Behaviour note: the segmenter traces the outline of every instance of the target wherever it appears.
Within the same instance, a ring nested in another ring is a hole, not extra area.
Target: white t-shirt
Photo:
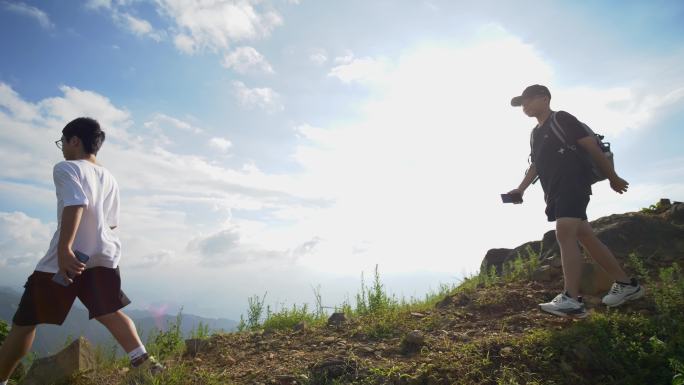
[[[82,217],[75,238],[72,248],[91,256],[85,267],[90,268],[98,266],[117,268],[121,254],[121,244],[117,235],[112,231],[111,227],[118,226],[119,214],[119,194],[118,185],[112,174],[106,169],[86,160],[61,161],[53,167],[53,177],[56,190],[58,228],[53,237],[46,255],[40,260],[35,270],[45,272],[54,273],[58,272],[58,262],[57,251],[60,233],[61,220],[64,207],[71,206],[84,206]]]

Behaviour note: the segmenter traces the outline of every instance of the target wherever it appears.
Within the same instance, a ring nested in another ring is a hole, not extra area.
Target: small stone
[[[446,296],[445,298],[436,303],[436,307],[441,309],[447,307],[453,303],[453,300],[451,296]]]
[[[514,350],[510,347],[502,347],[500,351],[500,355],[503,357],[507,357],[511,355],[513,351]]]
[[[562,267],[563,263],[560,258],[560,255],[555,254],[550,257],[545,259],[546,264],[552,267],[554,267],[558,269]]]
[[[236,363],[237,362],[236,359],[229,355],[228,355],[224,357],[224,359],[227,363],[232,365]]]
[[[304,331],[308,329],[308,323],[305,321],[301,321],[294,325],[293,330],[296,331]]]
[[[327,324],[330,325],[338,327],[349,320],[345,313],[341,312],[334,312],[328,319]]]
[[[374,353],[375,349],[372,348],[368,346],[362,346],[358,348],[359,352],[365,354],[369,355]]]
[[[539,282],[549,282],[554,280],[560,276],[562,272],[557,268],[547,265],[541,266],[532,273],[532,280]]]
[[[410,344],[417,345],[423,345],[425,342],[425,338],[422,332],[418,330],[414,330],[406,335],[405,341]]]
[[[417,312],[412,312],[409,314],[413,317],[417,318],[421,318],[425,317],[425,314]]]
[[[275,383],[282,385],[289,385],[296,384],[297,382],[297,377],[293,375],[277,375],[274,380],[271,380]]]

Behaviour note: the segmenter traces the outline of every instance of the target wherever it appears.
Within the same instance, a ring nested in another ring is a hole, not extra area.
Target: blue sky
[[[516,186],[525,170],[531,121],[508,102],[528,84],[541,83],[551,87],[553,108],[567,110],[609,138],[615,151],[618,173],[632,183],[629,193],[620,197],[603,184],[596,185],[589,212],[591,219],[612,213],[637,210],[663,197],[684,200],[683,109],[684,93],[684,6],[681,2],[385,1],[239,0],[226,1],[130,0],[55,2],[0,0],[0,152],[0,284],[19,288],[44,252],[56,225],[51,168],[61,157],[53,142],[66,122],[79,115],[99,118],[109,136],[99,158],[118,178],[123,198],[122,226],[124,287],[138,308],[183,306],[194,314],[237,318],[246,309],[246,297],[268,291],[271,304],[313,301],[311,286],[321,285],[324,302],[331,306],[355,295],[362,270],[369,274],[377,263],[392,292],[413,297],[475,271],[488,248],[517,246],[553,228],[544,218],[540,187],[530,189],[524,206],[502,206],[497,195]]]

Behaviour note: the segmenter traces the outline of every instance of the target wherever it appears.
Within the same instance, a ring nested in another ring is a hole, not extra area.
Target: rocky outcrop
[[[597,237],[612,251],[621,264],[625,267],[629,255],[633,253],[639,257],[643,265],[651,272],[657,272],[659,268],[669,266],[675,261],[684,260],[684,204],[663,199],[657,204],[639,212],[612,215],[594,220],[591,224]],[[542,240],[529,242],[512,249],[493,248],[487,252],[481,266],[481,271],[488,271],[493,265],[500,274],[504,264],[519,257],[528,258],[533,255],[538,258],[541,266],[533,275],[533,280],[545,282],[559,279],[562,275],[560,259],[560,250],[555,238],[555,230],[544,234]],[[583,267],[582,291],[587,294],[603,292],[609,288],[612,280],[588,257]]]
[[[93,348],[85,338],[80,337],[57,354],[39,359],[34,362],[30,368],[25,378],[21,383],[23,385],[42,385],[60,382],[79,372],[83,372],[95,369],[96,362]]]

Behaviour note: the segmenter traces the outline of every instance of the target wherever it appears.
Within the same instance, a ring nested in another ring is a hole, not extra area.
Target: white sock
[[[8,380],[7,380],[0,382],[0,385],[7,385],[8,384]]]
[[[128,354],[130,361],[134,361],[136,359],[141,357],[148,352],[146,350],[143,344],[137,348],[129,352],[128,353]],[[4,385],[2,384],[0,383],[0,385]]]

